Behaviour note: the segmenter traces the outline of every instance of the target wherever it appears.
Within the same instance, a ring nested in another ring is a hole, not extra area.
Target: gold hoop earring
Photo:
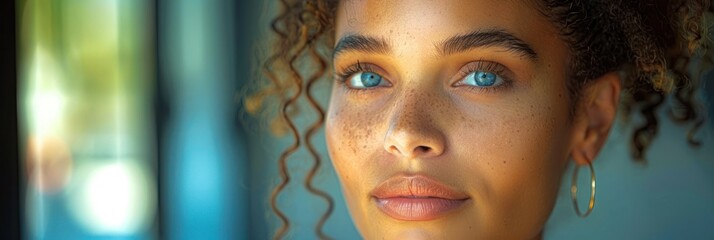
[[[588,216],[591,212],[594,206],[595,202],[595,192],[596,182],[594,169],[590,161],[587,161],[590,170],[591,176],[591,194],[589,202],[587,211],[583,214],[580,210],[578,206],[577,199],[577,181],[578,171],[580,167],[576,165],[572,176],[571,185],[571,196],[574,206],[576,213],[579,217],[584,218]]]

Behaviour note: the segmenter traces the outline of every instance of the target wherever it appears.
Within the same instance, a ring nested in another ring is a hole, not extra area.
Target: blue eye
[[[483,71],[474,71],[466,76],[463,81],[465,84],[474,86],[479,87],[494,87],[503,84],[504,80],[499,76],[494,73]]]
[[[358,89],[362,89],[375,87],[380,85],[384,85],[383,77],[373,72],[360,72],[355,74],[349,79],[349,83],[350,87]]]

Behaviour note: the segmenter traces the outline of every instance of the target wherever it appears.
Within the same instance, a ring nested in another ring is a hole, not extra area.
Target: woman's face
[[[335,81],[326,124],[326,134],[329,153],[338,174],[351,215],[364,238],[404,239],[409,238],[459,239],[465,238],[494,239],[498,238],[525,239],[538,237],[554,205],[561,177],[573,144],[573,125],[568,117],[569,105],[566,84],[566,68],[569,56],[565,43],[559,39],[557,29],[532,6],[522,1],[483,0],[479,1],[341,1],[337,15],[334,60],[335,73],[343,75],[344,84]]]

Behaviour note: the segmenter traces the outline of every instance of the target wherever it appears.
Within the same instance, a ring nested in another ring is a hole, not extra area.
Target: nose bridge
[[[431,118],[429,111],[429,106],[425,106],[428,101],[429,95],[428,93],[413,88],[398,98],[397,104],[393,109],[390,118],[390,130],[395,130],[402,131],[409,130],[409,128],[420,128],[420,125],[424,125],[423,121],[430,121],[426,119]]]
[[[385,149],[389,152],[396,155],[408,158],[423,157],[430,157],[439,155],[444,151],[445,138],[436,121],[437,116],[434,115],[436,103],[439,100],[436,93],[425,90],[420,90],[416,88],[412,88],[405,91],[403,95],[399,96],[389,118],[389,127],[385,137]]]

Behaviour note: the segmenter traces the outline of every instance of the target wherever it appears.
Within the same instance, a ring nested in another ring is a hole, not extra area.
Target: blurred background
[[[3,128],[8,157],[2,176],[9,188],[3,195],[3,233],[10,239],[269,239],[280,224],[269,208],[269,194],[278,182],[277,158],[291,140],[272,135],[264,122],[246,114],[240,99],[247,82],[260,74],[255,69],[269,26],[270,15],[277,6],[266,1],[201,0],[18,0],[10,3],[9,10],[4,10],[3,33],[15,37],[3,47],[8,64],[3,63],[3,110],[9,111]],[[659,135],[648,152],[649,160],[645,166],[630,161],[628,144],[631,127],[625,124],[616,125],[602,153],[594,164],[598,179],[596,209],[587,219],[580,219],[574,214],[568,193],[570,182],[564,180],[556,207],[546,227],[545,239],[714,239],[714,131],[711,115],[697,135],[704,145],[690,148],[685,141],[688,128],[663,120]],[[313,163],[307,151],[303,149],[291,156],[288,164],[293,180],[279,196],[278,203],[292,223],[287,239],[316,239],[314,226],[328,207],[323,200],[308,193],[301,182]],[[337,239],[360,239],[347,213],[338,182],[327,155],[321,131],[312,141],[325,161],[315,181],[317,188],[328,191],[335,201],[335,208],[323,231]],[[702,92],[714,93],[714,73],[709,71],[702,82]],[[326,80],[317,90],[322,106],[327,106],[329,84]],[[713,112],[714,94],[702,94],[703,106]],[[303,127],[315,119],[306,113],[297,120]],[[589,177],[584,171],[580,174],[582,187]],[[660,119],[667,119],[667,111],[660,111]]]

